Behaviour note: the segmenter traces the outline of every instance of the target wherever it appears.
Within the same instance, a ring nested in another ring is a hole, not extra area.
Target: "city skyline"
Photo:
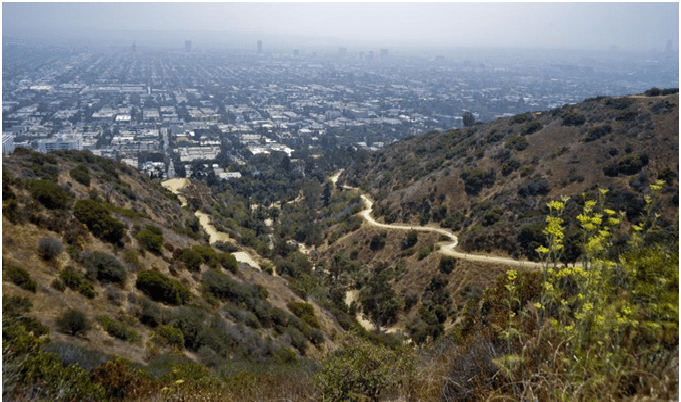
[[[251,46],[261,39],[271,48],[302,45],[321,45],[357,47],[361,44],[384,47],[508,47],[595,50],[618,49],[630,51],[664,50],[669,40],[673,40],[673,49],[678,51],[678,3],[356,3],[352,2],[330,3],[307,2],[303,3],[125,3],[3,3],[3,35],[87,43],[129,46],[133,39],[141,47],[166,46],[172,41],[192,40],[196,47],[245,46],[250,40]]]

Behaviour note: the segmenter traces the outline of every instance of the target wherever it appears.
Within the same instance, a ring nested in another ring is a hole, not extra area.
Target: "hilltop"
[[[363,188],[376,200],[375,215],[384,223],[427,224],[449,228],[460,234],[460,246],[464,251],[491,253],[535,260],[537,256],[534,250],[544,237],[541,231],[546,202],[570,196],[569,213],[574,217],[583,194],[595,195],[597,188],[609,189],[606,202],[612,209],[626,211],[629,221],[635,221],[641,213],[648,186],[658,178],[666,181],[660,206],[665,225],[674,225],[678,209],[678,93],[653,97],[642,95],[617,98],[596,98],[560,109],[501,118],[493,122],[456,130],[429,133],[398,142],[347,169],[338,180]],[[565,256],[566,261],[574,262],[579,252],[573,248]]]

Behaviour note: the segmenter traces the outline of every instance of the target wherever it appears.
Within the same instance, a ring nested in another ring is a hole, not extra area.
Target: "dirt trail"
[[[391,225],[383,224],[376,221],[371,215],[373,203],[364,193],[360,196],[365,205],[365,209],[359,213],[370,225],[382,228],[397,230],[404,230],[406,231],[413,230],[425,232],[435,232],[440,234],[449,238],[451,240],[438,243],[440,253],[462,259],[474,261],[525,267],[541,268],[542,264],[528,261],[520,261],[510,258],[486,255],[465,253],[455,250],[458,244],[458,237],[452,232],[446,229],[435,227],[423,226]]]
[[[195,214],[199,219],[200,224],[209,235],[209,243],[212,244],[219,241],[224,242],[234,242],[225,232],[220,232],[213,226],[209,215],[197,210]],[[188,183],[188,179],[184,178],[174,178],[161,182],[162,186],[166,188],[178,196],[183,206],[186,205],[186,198],[179,193]],[[242,251],[238,252],[232,253],[238,262],[244,263],[258,269],[262,267],[257,263],[256,258],[247,252]]]

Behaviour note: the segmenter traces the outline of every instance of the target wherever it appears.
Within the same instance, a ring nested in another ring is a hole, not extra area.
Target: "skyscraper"
[[[262,53],[262,40],[258,40],[257,43],[257,53],[260,54]]]
[[[186,40],[185,43],[185,51],[189,53],[190,51],[191,53],[192,41],[190,40]]]
[[[135,53],[136,51],[136,44],[137,43],[133,42],[132,47],[132,52]]]

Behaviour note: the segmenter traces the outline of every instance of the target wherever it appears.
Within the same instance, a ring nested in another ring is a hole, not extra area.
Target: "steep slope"
[[[501,118],[488,124],[444,132],[433,132],[396,143],[345,170],[339,181],[362,187],[376,200],[375,215],[385,222],[433,224],[450,228],[460,234],[460,247],[466,251],[478,251],[536,259],[534,250],[543,238],[539,227],[543,224],[541,214],[547,201],[565,196],[571,197],[567,212],[574,216],[582,193],[593,193],[597,187],[610,189],[606,202],[612,209],[626,211],[629,221],[634,221],[642,211],[644,192],[657,179],[664,179],[666,183],[661,204],[662,216],[667,225],[674,224],[678,207],[678,93],[654,97],[640,95],[621,98],[597,98],[552,111]],[[569,261],[575,261],[579,250],[570,249],[565,257]]]
[[[299,356],[315,357],[325,348],[334,348],[330,334],[343,330],[333,317],[313,302],[304,300],[290,288],[285,280],[245,264],[238,264],[231,253],[240,249],[234,245],[216,244],[223,249],[213,248],[195,216],[172,193],[133,169],[119,163],[84,152],[62,152],[46,154],[18,149],[14,154],[3,157],[3,299],[9,301],[24,297],[33,305],[29,315],[50,329],[50,343],[45,347],[67,360],[77,355],[85,368],[103,360],[105,355],[122,357],[138,364],[153,364],[160,359],[182,362],[193,361],[215,368],[227,361],[292,362]],[[92,328],[75,336],[58,323],[70,308],[83,313]],[[179,344],[168,338],[168,326],[180,331],[182,340]]]

